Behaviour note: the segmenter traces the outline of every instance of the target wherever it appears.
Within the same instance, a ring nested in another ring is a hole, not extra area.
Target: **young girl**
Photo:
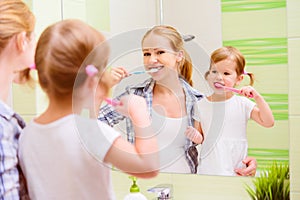
[[[13,82],[19,83],[18,76],[19,72],[31,65],[34,60],[34,56],[36,41],[34,37],[35,17],[26,4],[20,0],[1,0],[0,3],[0,164],[0,199],[18,200],[21,198],[26,198],[23,185],[22,172],[20,171],[17,154],[18,152],[18,140],[23,128],[25,124],[21,117],[11,108],[9,98]]]
[[[196,111],[193,116],[196,121],[200,122],[198,129],[201,133],[190,127],[186,130],[186,135],[196,143],[201,143],[204,138],[202,146],[198,171],[199,174],[221,175],[235,175],[240,174],[239,168],[243,168],[245,164],[241,161],[247,156],[247,143],[246,134],[247,122],[250,118],[265,127],[273,127],[274,121],[271,109],[262,96],[251,86],[245,86],[240,89],[240,95],[234,94],[228,87],[232,88],[240,84],[246,74],[250,77],[250,85],[253,85],[253,74],[245,72],[245,60],[243,55],[234,47],[227,46],[218,49],[213,52],[211,56],[211,62],[209,71],[205,75],[206,80],[213,91],[212,95],[206,97],[197,103],[198,112]],[[256,104],[248,99],[252,97]]]
[[[110,127],[96,120],[80,115],[83,109],[89,110],[92,117],[99,111],[94,111],[106,96],[109,88],[106,83],[106,76],[99,77],[106,65],[109,49],[102,34],[86,24],[78,20],[65,20],[49,26],[41,35],[37,45],[35,60],[40,85],[49,98],[48,108],[39,116],[31,121],[29,125],[24,129],[24,134],[20,139],[20,149],[19,154],[21,165],[27,179],[28,188],[31,199],[114,199],[111,182],[109,163],[125,172],[138,177],[146,178],[156,176],[158,172],[157,142],[150,126],[150,120],[144,99],[135,95],[125,96],[120,99],[121,104],[115,107],[119,112],[131,118],[133,122],[137,142],[133,145],[121,138],[120,134]]]

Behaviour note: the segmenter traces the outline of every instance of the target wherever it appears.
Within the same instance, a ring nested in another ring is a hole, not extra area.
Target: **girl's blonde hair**
[[[28,38],[31,36],[34,30],[35,26],[35,18],[33,14],[29,8],[23,1],[19,0],[1,0],[0,3],[0,55],[2,52],[6,47],[10,39],[14,36],[20,33],[25,31]],[[29,69],[27,69],[21,72],[21,77],[25,80],[29,80],[30,78],[29,73]]]
[[[94,64],[101,73],[107,61],[108,49],[106,46],[100,51],[103,55],[93,53],[94,57],[86,61],[87,56],[94,50],[96,46],[105,40],[104,36],[96,30],[82,21],[73,19],[63,20],[48,27],[41,35],[37,44],[35,59],[36,66],[38,73],[39,83],[45,92],[57,98],[68,97],[73,94],[73,90],[83,84],[87,77],[85,70],[86,65]]]
[[[236,72],[238,76],[239,76],[243,74],[248,75],[250,79],[250,85],[253,85],[254,81],[254,74],[245,71],[245,67],[246,63],[245,59],[243,55],[239,50],[234,47],[230,46],[225,46],[215,50],[211,55],[210,66],[210,70],[212,66],[212,65],[221,61],[228,59],[230,59],[236,63]],[[210,71],[206,72],[205,76],[206,78],[209,72]]]
[[[174,28],[170,26],[164,25],[157,25],[159,26],[155,26],[148,31],[147,31],[142,40],[142,44],[146,37],[152,33],[167,38],[170,42],[171,46],[173,47],[174,51],[183,51],[184,55],[184,56],[181,62],[180,61],[179,72],[180,76],[182,76],[191,86],[193,85],[192,76],[192,70],[193,68],[190,56],[189,55],[184,48],[184,43],[180,33]]]

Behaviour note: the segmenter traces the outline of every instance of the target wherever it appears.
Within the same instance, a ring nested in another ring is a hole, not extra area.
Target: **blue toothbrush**
[[[135,74],[135,75],[147,73],[153,73],[158,71],[160,70],[156,68],[152,68],[152,69],[145,71],[136,71],[129,73],[131,74]]]

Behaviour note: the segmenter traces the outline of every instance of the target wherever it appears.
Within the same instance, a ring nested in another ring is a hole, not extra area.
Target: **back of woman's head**
[[[35,24],[35,18],[33,14],[27,5],[21,0],[1,0],[0,3],[0,55],[6,47],[11,38],[16,35],[22,32],[26,32],[26,36],[29,38],[34,30]],[[27,81],[29,78],[29,69],[25,69],[27,70],[22,71],[22,78],[26,79]]]
[[[225,46],[215,50],[211,55],[211,62],[210,66],[211,66],[215,63],[228,59],[231,59],[235,64],[236,62],[236,72],[238,76],[242,75],[243,74],[248,75],[250,78],[250,85],[253,85],[254,79],[254,75],[251,73],[249,73],[245,72],[245,67],[246,63],[245,58],[241,52],[237,49],[235,47],[229,46]]]
[[[192,78],[192,65],[190,57],[186,51],[184,47],[184,42],[181,35],[174,27],[165,25],[157,25],[159,26],[155,26],[148,31],[147,31],[142,40],[142,45],[145,38],[152,34],[155,34],[168,39],[174,51],[178,52],[179,51],[183,51],[184,57],[180,63],[179,66],[179,74],[191,85],[193,85]]]
[[[28,37],[29,37],[34,30],[35,22],[35,18],[33,14],[30,10],[29,8],[23,1],[19,0],[1,0],[0,3],[0,54],[6,46],[11,38],[11,37],[24,31],[26,32]]]
[[[61,98],[72,95],[73,87],[78,87],[84,82],[87,77],[87,75],[81,67],[86,58],[98,44],[104,41],[104,36],[96,30],[82,21],[73,19],[61,21],[48,27],[41,35],[36,48],[35,61],[38,72],[39,81],[41,86],[47,94],[57,98]],[[105,64],[107,57],[100,55],[97,59],[101,60],[102,59]],[[99,65],[95,67],[105,67]],[[74,85],[76,79],[76,86]],[[87,64],[93,64],[92,62]]]

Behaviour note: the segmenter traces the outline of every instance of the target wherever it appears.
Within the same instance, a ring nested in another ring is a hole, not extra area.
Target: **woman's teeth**
[[[153,72],[151,73],[157,72],[163,68],[162,66],[158,67],[154,67],[149,70],[149,72]]]

